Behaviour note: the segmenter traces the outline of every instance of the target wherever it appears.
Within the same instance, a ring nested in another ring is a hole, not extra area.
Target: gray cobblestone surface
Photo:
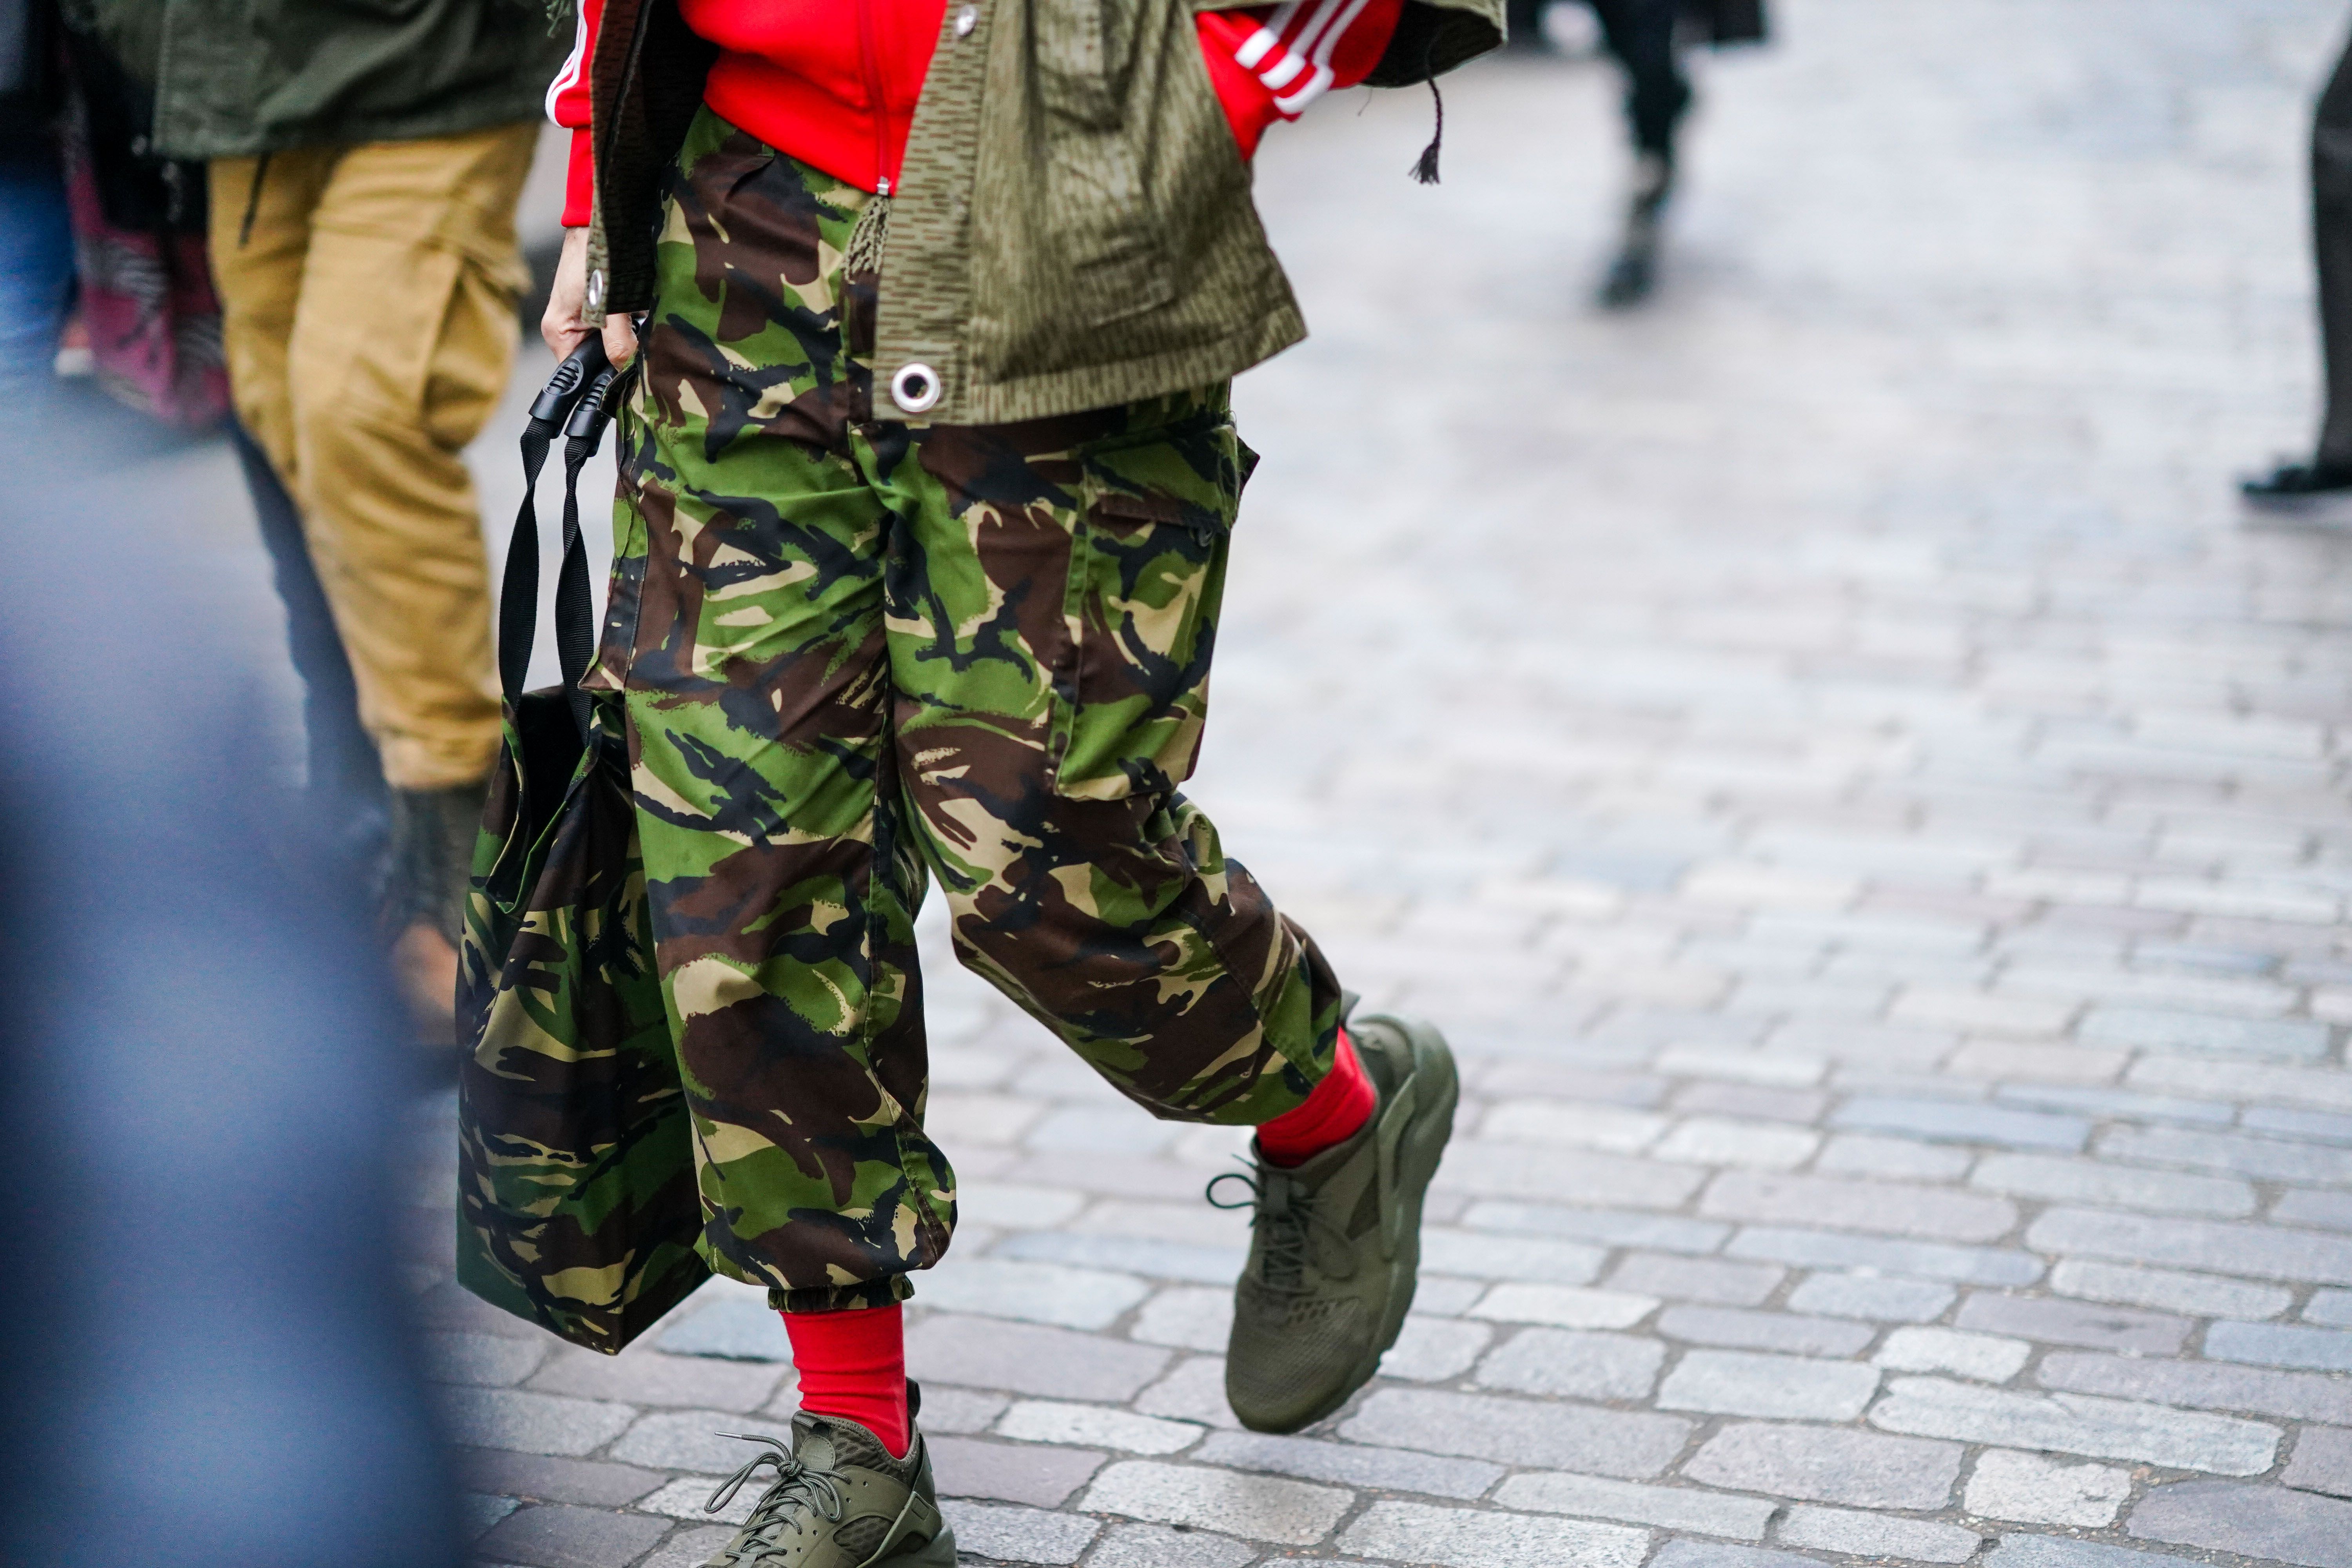
[[[968,1230],[915,1300],[909,1352],[969,1562],[1218,1568],[1296,1556],[1494,1568],[1783,1568],[1853,1561],[2088,1568],[2352,1562],[2352,1106],[2347,693],[2352,690],[2352,542],[2324,531],[2246,527],[2228,496],[2230,470],[2306,439],[2315,383],[2301,183],[2308,104],[2346,23],[2341,0],[1782,0],[1775,48],[1709,60],[1660,298],[1624,317],[1585,306],[1620,178],[1613,79],[1590,60],[1506,58],[1448,83],[1444,184],[1401,177],[1429,129],[1423,95],[1331,107],[1271,136],[1258,190],[1317,332],[1236,393],[1261,467],[1240,529],[1199,799],[1366,1001],[1441,1019],[1465,1069],[1462,1128],[1437,1182],[1417,1315],[1381,1380],[1326,1424],[1281,1441],[1238,1433],[1221,1396],[1224,1298],[1245,1234],[1197,1195],[1243,1137],[1150,1122],[947,959],[936,908],[925,915],[938,1088],[929,1112],[962,1173]],[[486,1561],[546,1568],[682,1568],[710,1549],[710,1476],[793,1407],[786,1341],[755,1293],[715,1285],[616,1362],[562,1352],[452,1289],[437,1238],[416,1276]],[[417,1203],[446,1203],[446,1106],[419,1142]]]
[[[2114,1467],[2056,1460],[2039,1455],[1994,1448],[1979,1457],[1968,1485],[1964,1502],[1969,1511],[1984,1519],[2093,1528],[2110,1525],[2133,1488],[2130,1471]]]
[[[2299,1434],[2293,1458],[2282,1477],[2286,1486],[2343,1497],[2352,1497],[2352,1431],[2311,1426]]]
[[[1895,1437],[1854,1428],[1740,1422],[1727,1426],[1707,1440],[1684,1467],[1684,1475],[1713,1485],[1767,1494],[1783,1500],[1806,1500],[1917,1510],[1935,1510],[1946,1507],[1959,1470],[1963,1451],[1954,1444]]]

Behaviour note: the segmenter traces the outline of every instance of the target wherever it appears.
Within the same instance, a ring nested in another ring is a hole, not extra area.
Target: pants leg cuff
[[[768,1303],[774,1310],[794,1313],[812,1313],[885,1307],[908,1300],[914,1292],[909,1277],[900,1274],[851,1285],[786,1289],[770,1288]]]

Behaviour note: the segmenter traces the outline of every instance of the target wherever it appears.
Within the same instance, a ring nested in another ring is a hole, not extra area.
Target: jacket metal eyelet
[[[938,404],[941,395],[940,380],[936,371],[922,363],[910,363],[900,367],[890,381],[891,399],[900,410],[909,415],[918,415],[928,411]]]

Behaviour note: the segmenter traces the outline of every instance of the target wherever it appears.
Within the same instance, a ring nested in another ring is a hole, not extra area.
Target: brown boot
[[[435,1048],[457,1044],[455,1002],[459,961],[456,946],[437,930],[420,922],[406,927],[394,941],[388,953],[394,984],[408,1014],[414,1036],[419,1045]]]

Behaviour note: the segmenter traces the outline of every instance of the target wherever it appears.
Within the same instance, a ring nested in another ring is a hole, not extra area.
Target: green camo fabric
[[[709,1277],[693,1244],[701,1223],[687,1114],[646,922],[646,892],[617,702],[600,700],[584,750],[561,692],[529,693],[506,714],[506,738],[476,849],[461,957],[459,1010],[472,1047],[460,1063],[459,1281],[477,1294],[583,1347],[614,1353]]]
[[[1253,1125],[1297,1107],[1330,1066],[1339,1019],[1337,978],[1179,788],[1192,770],[1208,710],[1209,668],[1247,453],[1220,384],[1062,419],[987,428],[872,419],[874,275],[846,262],[871,198],[704,112],[682,145],[659,243],[660,284],[628,405],[622,414],[614,565],[599,659],[583,684],[625,700],[650,929],[694,1129],[709,1266],[798,1312],[887,1303],[949,1247],[957,1180],[923,1121],[929,1084],[915,916],[933,884],[948,905],[957,955],[1129,1097],[1162,1118]]]

